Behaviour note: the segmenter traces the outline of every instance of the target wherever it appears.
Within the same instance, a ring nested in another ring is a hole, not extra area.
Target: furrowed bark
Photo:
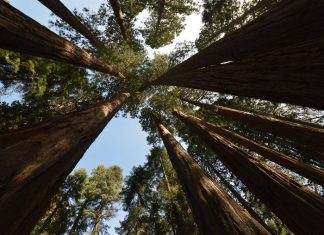
[[[116,18],[118,24],[120,28],[122,36],[125,41],[127,40],[127,29],[123,15],[120,4],[118,0],[109,0],[114,12],[114,14]]]
[[[275,213],[287,226],[291,231],[297,234],[320,234],[323,229],[324,217],[324,201],[322,197],[311,191],[305,188],[282,173],[270,167],[242,151],[238,147],[217,134],[213,131],[214,125],[205,122],[197,118],[185,114],[174,109],[174,114],[195,133],[204,140],[209,147],[217,153],[219,158],[237,177],[241,179],[243,183]]]
[[[286,0],[278,4],[271,12],[267,13],[226,37],[208,47],[172,69],[164,75],[151,83],[155,85],[168,85],[194,88],[262,99],[278,102],[288,103],[320,109],[324,109],[324,83],[322,78],[324,55],[324,28],[320,26],[324,20],[324,2],[320,0],[311,1],[307,0],[296,1],[292,0]]]
[[[270,11],[266,13],[224,38],[212,44],[198,53],[172,69],[161,78],[173,77],[187,71],[219,64],[228,61],[236,61],[247,56],[251,56],[268,52],[303,42],[315,39],[323,38],[324,30],[322,26],[324,19],[323,11],[324,9],[324,3],[320,0],[286,0],[279,3]]]
[[[270,234],[256,221],[239,205],[198,165],[187,152],[175,139],[167,129],[166,129],[158,118],[154,117],[155,121],[167,150],[172,164],[177,174],[185,193],[192,211],[194,218],[202,235],[219,234]]]
[[[231,140],[249,149],[254,152],[259,154],[264,157],[292,171],[298,173],[298,174],[307,178],[320,185],[324,186],[324,171],[321,169],[294,159],[294,158],[281,153],[277,151],[271,149],[266,146],[253,141],[233,132],[224,128],[216,127],[212,130],[219,135]]]
[[[0,1],[0,46],[1,48],[32,55],[60,61],[76,65],[106,73],[122,78],[125,78],[120,72],[112,68],[112,66],[105,64],[88,53],[67,40],[57,35],[40,24],[8,4],[4,1]]]
[[[104,102],[91,108],[54,118],[36,125],[19,130],[10,132],[0,136],[0,233],[8,235],[15,234],[19,235],[24,234],[29,234],[37,222],[46,210],[50,202],[51,197],[55,194],[60,186],[91,144],[114,115],[130,96],[127,92],[109,101]]]
[[[310,126],[305,123],[297,123],[273,117],[255,114],[253,113],[242,111],[217,105],[212,105],[182,98],[182,100],[192,104],[198,106],[211,110],[215,110],[218,114],[249,125],[270,133],[290,139],[301,144],[319,152],[324,154],[324,128]],[[324,155],[319,155],[322,157]],[[322,160],[324,161],[324,157]]]
[[[232,187],[230,183],[226,182],[228,181],[215,169],[213,168],[209,170],[213,171],[211,172],[214,174],[220,179],[220,181],[233,195],[242,205],[256,221],[258,221],[263,227],[267,229],[269,233],[273,234],[272,230],[260,217],[250,206],[242,196]]]
[[[164,79],[160,78],[154,81],[153,84],[162,85],[170,85],[208,90],[241,96],[256,98],[278,102],[288,103],[320,109],[324,109],[324,82],[322,78],[324,71],[324,41],[323,37],[291,46],[264,54],[259,54],[252,57],[246,58],[226,64],[219,64],[190,71],[184,71],[175,78],[170,76]]]
[[[103,46],[101,42],[95,37],[85,25],[83,25],[77,17],[59,0],[39,0],[39,3],[40,2],[49,9],[56,15],[66,22],[77,31],[80,33],[89,40],[92,44],[98,48],[103,48]]]

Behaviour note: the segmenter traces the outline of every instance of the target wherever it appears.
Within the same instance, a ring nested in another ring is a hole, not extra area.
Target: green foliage
[[[117,210],[115,204],[120,201],[121,197],[120,193],[123,179],[122,174],[122,169],[117,166],[113,166],[109,168],[105,168],[104,166],[99,166],[93,170],[89,178],[85,169],[81,169],[76,171],[67,178],[59,191],[52,200],[50,207],[42,219],[37,224],[32,234],[74,234],[83,234],[88,231],[92,231],[96,229],[97,234],[105,234],[108,227],[107,222],[111,218],[115,216]]]
[[[155,113],[177,137],[184,141],[190,154],[214,179],[219,180],[214,172],[219,172],[274,231],[275,234],[291,234],[275,215],[250,192],[242,182],[217,160],[218,156],[208,149],[205,144],[184,125],[171,114],[173,109],[177,108],[220,126],[224,126],[251,139],[267,145],[272,148],[295,157],[299,160],[323,167],[323,162],[318,161],[318,153],[286,139],[258,131],[254,128],[222,117],[213,112],[195,107],[178,99],[183,97],[267,115],[274,115],[288,120],[308,122],[317,125],[324,125],[324,113],[318,110],[198,90],[164,86],[147,86],[150,82],[165,74],[169,70],[209,44],[231,33],[272,8],[279,1],[259,0],[247,1],[231,0],[204,0],[202,17],[204,24],[195,45],[189,42],[178,44],[170,54],[157,53],[150,59],[146,50],[147,46],[158,48],[170,44],[183,29],[185,17],[197,11],[197,2],[192,0],[165,1],[162,9],[162,1],[142,0],[120,0],[128,31],[129,40],[124,41],[109,2],[104,0],[96,13],[85,8],[80,12],[74,11],[80,20],[99,38],[105,47],[98,50],[77,32],[60,19],[50,23],[61,35],[95,55],[107,64],[111,64],[125,75],[126,79],[122,80],[109,75],[61,63],[4,50],[0,50],[0,95],[5,96],[11,93],[19,95],[19,100],[10,103],[0,102],[0,132],[15,129],[45,120],[52,116],[62,115],[73,111],[82,109],[126,91],[132,93],[131,99],[122,109],[122,114],[139,118],[142,127],[148,134],[148,143],[153,146],[145,164],[134,168],[126,180],[122,195],[123,205],[128,214],[117,231],[121,234],[198,234],[183,192],[165,150],[160,147],[161,141],[151,114]],[[92,232],[103,234],[107,232],[107,221],[116,214],[115,203],[121,199],[120,191],[122,182],[121,168],[117,167],[106,168],[99,165],[89,177],[83,169],[70,175],[53,199],[49,209],[37,225],[33,234],[81,234]],[[320,194],[324,193],[323,188],[277,165],[271,165]],[[140,17],[145,18],[143,25],[138,22]],[[271,164],[267,159],[259,158],[265,162]]]
[[[166,150],[160,147],[154,147],[151,151],[147,158],[147,162],[142,166],[134,167],[130,175],[126,179],[125,186],[123,190],[123,195],[124,209],[129,213],[116,231],[120,234],[167,234],[171,233],[178,234],[197,234],[197,230],[184,195],[167,155]]]

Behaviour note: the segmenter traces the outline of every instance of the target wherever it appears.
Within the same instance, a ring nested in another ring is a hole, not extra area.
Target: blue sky
[[[144,163],[150,148],[147,144],[146,139],[147,134],[143,132],[137,119],[123,118],[121,116],[112,119],[88,150],[76,167],[76,169],[82,168],[86,168],[89,173],[94,168],[101,164],[107,167],[114,165],[120,166],[123,170],[124,177],[126,176],[133,167]],[[11,4],[18,9],[43,25],[47,27],[51,12],[44,6],[36,0],[10,0]],[[189,39],[194,40],[198,35],[201,24],[201,20],[199,15],[191,15],[186,20],[187,26],[183,33],[174,41],[174,43],[158,50],[154,50],[148,49],[151,56],[155,52],[159,52],[166,53],[172,50],[175,43]],[[102,0],[61,0],[70,10],[76,8],[80,10],[85,7],[88,7],[93,10],[96,10]],[[108,230],[110,234],[115,234],[114,227],[119,226],[119,221],[124,217],[125,213],[121,209],[116,217],[107,223],[112,227]],[[15,100],[16,96],[6,97],[5,101],[10,101]]]

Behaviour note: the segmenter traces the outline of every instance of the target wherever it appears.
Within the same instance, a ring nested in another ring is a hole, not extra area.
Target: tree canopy
[[[18,98],[12,103],[4,101],[0,102],[0,133],[5,133],[46,120],[86,108],[125,92],[132,93],[130,100],[121,108],[121,115],[139,119],[142,129],[148,133],[147,141],[151,149],[146,161],[143,165],[135,166],[123,183],[122,169],[117,166],[110,167],[100,166],[94,169],[90,175],[83,169],[78,170],[68,176],[58,193],[54,196],[46,213],[34,229],[32,234],[82,234],[86,232],[93,234],[106,234],[108,226],[106,222],[117,214],[116,203],[121,203],[127,214],[116,230],[118,234],[199,234],[185,195],[159,136],[152,114],[159,117],[185,145],[193,159],[240,204],[245,204],[270,227],[274,234],[293,234],[279,218],[226,166],[221,161],[219,156],[172,114],[174,108],[241,135],[251,140],[291,157],[298,162],[305,163],[321,170],[324,166],[323,153],[291,139],[258,129],[256,126],[223,116],[211,110],[188,103],[185,99],[217,105],[303,124],[316,128],[323,129],[324,121],[324,112],[316,109],[217,92],[173,86],[153,86],[151,83],[197,52],[201,51],[211,44],[229,35],[275,7],[279,0],[205,0],[201,1],[187,0],[174,1],[168,0],[151,1],[123,0],[117,1],[120,10],[120,20],[117,16],[112,1],[103,1],[96,12],[86,7],[81,11],[74,10],[73,13],[102,44],[103,48],[96,48],[84,37],[62,19],[54,18],[50,21],[50,27],[60,35],[98,58],[103,62],[111,64],[124,75],[122,79],[110,74],[94,71],[65,63],[1,49],[0,50],[0,96],[4,97],[13,94]],[[324,195],[324,187],[258,154],[255,150],[239,145],[242,150],[254,157],[259,161],[276,169],[308,189],[320,195]],[[170,53],[155,52],[152,56],[152,51],[171,44],[186,27],[184,20],[192,14],[200,14],[202,19],[202,27],[198,38],[194,41],[190,39],[176,44]],[[122,34],[123,26],[127,36]]]

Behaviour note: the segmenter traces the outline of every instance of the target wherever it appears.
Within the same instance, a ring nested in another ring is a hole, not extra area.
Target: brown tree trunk
[[[48,206],[51,198],[91,144],[114,115],[130,96],[127,92],[109,101],[104,102],[91,108],[51,119],[36,125],[19,130],[10,132],[0,136],[0,234],[29,234],[38,220],[43,214]]]
[[[289,103],[321,109],[324,109],[324,84],[322,80],[324,55],[323,42],[324,29],[321,25],[324,20],[324,3],[320,0],[302,0],[298,1],[292,0],[285,0],[278,4],[271,12],[267,13],[226,37],[216,42],[179,65],[151,83],[157,85],[173,85],[227,93],[235,95],[251,97],[273,101]],[[233,63],[222,64],[229,61]]]
[[[216,169],[212,168],[211,170],[220,180],[220,181],[233,195],[249,213],[254,219],[260,223],[263,227],[267,229],[269,233],[273,234],[272,230],[260,217],[250,206],[242,196],[232,187],[230,183],[227,182],[227,181]]]
[[[320,185],[324,185],[324,171],[321,169],[294,159],[291,157],[269,148],[264,145],[258,143],[248,139],[238,134],[223,128],[216,127],[212,130],[219,135],[223,136],[249,149],[254,152],[259,154],[264,157],[278,164],[307,178]]]
[[[69,231],[68,235],[74,235],[76,231],[76,230],[78,227],[81,219],[85,210],[88,205],[89,201],[89,199],[86,199],[82,204],[78,212],[77,216],[73,222],[71,229]]]
[[[95,37],[85,25],[83,25],[77,17],[59,0],[38,0],[55,14],[66,22],[77,31],[87,38],[92,44],[98,48],[103,48],[103,46],[101,42]]]
[[[290,139],[308,147],[318,151],[322,153],[324,152],[324,128],[317,127],[313,127],[304,123],[297,123],[273,117],[256,114],[225,107],[217,105],[212,105],[186,99],[181,99],[192,104],[200,106],[211,110],[215,110],[218,114],[232,119],[270,133]]]
[[[120,28],[122,36],[125,41],[127,40],[127,29],[123,15],[120,5],[119,1],[117,0],[109,0],[114,12],[114,14],[116,18],[118,24]]]
[[[287,225],[290,230],[297,234],[319,234],[323,231],[324,215],[324,201],[322,197],[311,191],[303,187],[282,173],[270,167],[242,151],[236,146],[213,131],[215,126],[192,116],[187,115],[174,109],[174,114],[190,128],[194,132],[202,138],[211,149],[213,149],[223,163],[258,197]]]
[[[273,3],[276,1],[262,0],[258,2],[255,5],[250,7],[250,8],[243,12],[243,14],[237,17],[230,22],[226,25],[225,25],[220,29],[215,32],[215,36],[220,34],[221,33],[227,33],[229,29],[230,30],[238,25],[242,25],[242,23],[244,24],[247,19],[253,14],[254,15],[257,13],[261,14],[263,12],[267,10],[271,10],[269,9],[273,7],[278,3]]]
[[[94,223],[93,228],[91,232],[91,235],[98,235],[99,233],[99,226],[103,216],[104,206],[105,205],[104,202],[101,202],[101,204],[97,213]]]
[[[157,36],[158,36],[158,31],[161,23],[163,12],[164,14],[164,9],[166,1],[167,0],[158,0],[158,12],[157,21],[155,29],[155,31],[154,35]]]
[[[180,144],[175,139],[167,129],[163,125],[155,116],[155,121],[167,150],[172,164],[178,176],[180,182],[186,195],[195,220],[202,235],[219,234],[267,234],[269,233],[240,206],[214,181],[209,176],[192,158]]]
[[[163,78],[173,77],[187,71],[207,67],[228,61],[236,61],[245,57],[268,52],[288,46],[323,37],[324,29],[321,27],[324,20],[323,10],[324,4],[321,0],[287,0],[279,2],[271,11],[266,13],[224,38],[214,43],[169,71]]]
[[[109,65],[105,64],[88,53],[67,40],[57,35],[43,26],[8,4],[4,1],[0,1],[0,46],[1,48],[33,55],[56,60],[84,67],[96,70],[113,75],[118,77],[123,78],[123,75]]]
[[[88,197],[82,204],[78,212],[78,214],[76,218],[74,220],[71,228],[69,232],[69,235],[74,235],[79,225],[81,219],[83,215],[84,210],[87,208],[89,201]]]
[[[43,224],[37,231],[38,234],[42,234],[43,232],[46,228],[51,222],[53,217],[56,213],[60,207],[61,206],[60,204],[62,203],[59,203],[59,205],[56,205],[56,206],[50,213],[46,218]]]

